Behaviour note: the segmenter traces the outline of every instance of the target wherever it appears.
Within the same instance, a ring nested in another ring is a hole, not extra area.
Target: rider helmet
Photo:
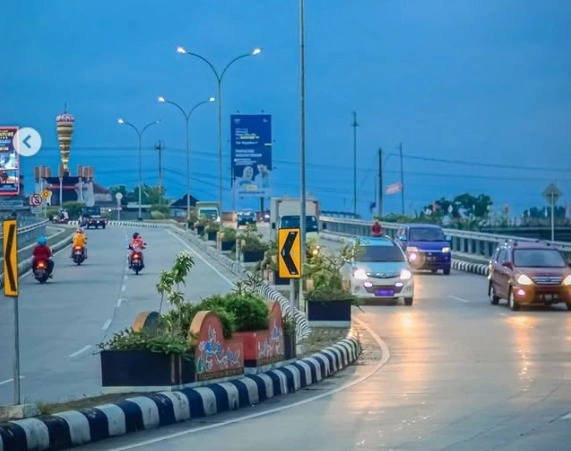
[[[135,232],[133,235],[133,239],[137,239],[140,235],[139,233]]]
[[[47,240],[45,236],[41,236],[40,238],[39,236],[37,243],[42,246],[47,244]]]
[[[78,229],[77,227],[76,233],[84,233],[84,232],[83,228],[79,227]]]

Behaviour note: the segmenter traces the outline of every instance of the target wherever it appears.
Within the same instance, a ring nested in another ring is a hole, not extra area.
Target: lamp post
[[[219,164],[219,202],[221,211],[222,213],[223,187],[223,170],[222,147],[222,82],[225,74],[232,65],[238,61],[244,58],[257,55],[261,53],[261,49],[257,48],[248,53],[240,55],[233,59],[219,72],[208,59],[198,54],[188,51],[183,47],[178,46],[177,52],[198,58],[207,64],[213,72],[216,78],[218,87],[218,142]]]
[[[190,218],[190,211],[191,207],[190,198],[191,194],[190,187],[190,119],[194,111],[199,107],[205,104],[210,103],[215,101],[215,97],[211,97],[207,100],[200,102],[195,105],[187,112],[179,104],[172,101],[168,100],[161,96],[162,97],[158,97],[158,101],[162,103],[166,103],[172,105],[178,109],[183,115],[185,119],[186,149],[186,166],[187,188],[187,222]]]
[[[138,220],[142,222],[142,137],[145,131],[153,125],[157,125],[160,121],[155,121],[147,124],[140,130],[135,126],[129,122],[125,121],[121,118],[117,120],[119,124],[127,126],[133,129],[137,133],[138,137],[139,164],[139,178],[138,201],[139,206],[138,209]]]

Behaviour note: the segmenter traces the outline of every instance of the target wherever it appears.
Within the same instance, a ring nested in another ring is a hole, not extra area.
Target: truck
[[[221,217],[220,204],[217,202],[196,202],[196,211],[199,218],[203,218],[217,222],[221,222]]]
[[[82,221],[81,225],[88,229],[92,227],[97,229],[100,227],[105,229],[107,225],[107,219],[101,215],[101,208],[98,206],[91,206],[89,207],[83,207],[81,217],[82,215]]]
[[[301,203],[300,198],[286,197],[275,197],[271,198],[270,221],[270,239],[276,243],[278,230],[282,228],[300,228],[300,209]],[[306,242],[308,238],[319,238],[320,225],[319,218],[320,214],[319,201],[313,198],[306,198]]]

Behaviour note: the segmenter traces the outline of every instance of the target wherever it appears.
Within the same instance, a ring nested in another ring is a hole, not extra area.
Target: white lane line
[[[561,417],[562,420],[571,420],[571,412]]]
[[[502,312],[500,313],[498,314],[505,317],[509,316],[507,313]]]
[[[5,381],[0,381],[0,386],[8,384],[13,382],[14,379],[12,377],[11,379],[3,380]],[[20,376],[19,378],[20,380],[25,378],[25,376]]]
[[[121,287],[121,292],[125,292],[127,288],[126,284],[123,284]]]
[[[236,284],[223,274],[208,261],[198,252],[193,249],[190,245],[181,238],[174,233],[168,229],[168,233],[178,240],[184,245],[186,249],[193,253],[195,255],[204,263],[211,269],[226,282],[232,287]]]
[[[106,331],[110,326],[112,321],[111,319],[108,319],[104,324],[102,328],[102,330]]]
[[[463,298],[457,297],[458,296],[449,295],[449,298],[456,300],[463,303],[470,303],[470,301]]]
[[[120,297],[117,301],[116,308],[120,308],[123,301],[122,297],[121,299]]]
[[[123,281],[124,280],[125,283],[127,281],[128,277],[125,273],[124,277]]]
[[[69,355],[68,357],[73,358],[78,356],[81,354],[82,354],[91,349],[92,346],[91,345],[87,345],[85,346],[79,350]]]
[[[390,351],[387,344],[366,324],[360,319],[353,317],[356,322],[368,332],[376,343],[382,349],[382,355],[381,359],[370,372],[356,379],[341,386],[318,395],[289,404],[253,414],[243,416],[213,424],[179,432],[164,435],[160,437],[121,447],[108,450],[109,451],[125,451],[174,439],[183,436],[230,425],[281,412],[304,405],[317,400],[325,398],[348,389],[367,380],[377,373],[390,360]]]

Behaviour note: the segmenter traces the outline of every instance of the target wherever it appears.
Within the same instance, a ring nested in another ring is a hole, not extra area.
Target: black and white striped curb
[[[63,412],[48,416],[21,420],[0,424],[0,451],[26,451],[61,450],[131,433],[156,428],[251,406],[272,398],[297,391],[333,375],[356,361],[362,351],[357,337],[351,336],[318,353],[306,358],[267,372],[195,388],[189,388],[134,397],[96,407]]]
[[[459,271],[469,272],[475,274],[487,276],[489,273],[489,268],[487,264],[475,263],[453,258],[452,261],[452,268]],[[349,243],[352,238],[343,236],[331,234],[326,234],[322,234],[322,238],[327,241]]]
[[[172,225],[169,223],[158,223],[150,222],[128,221],[123,221],[111,220],[106,223],[109,225],[123,227],[148,228],[156,228],[154,229],[170,227]],[[71,226],[78,226],[80,221],[75,220],[70,220],[67,224]]]
[[[70,245],[72,241],[72,237],[70,236],[53,245],[51,248],[54,253],[59,251]],[[20,276],[26,272],[32,269],[32,260],[33,259],[29,258],[24,261],[18,264],[18,273]],[[4,288],[4,275],[0,273],[0,288]],[[1,447],[0,451],[2,451]]]

